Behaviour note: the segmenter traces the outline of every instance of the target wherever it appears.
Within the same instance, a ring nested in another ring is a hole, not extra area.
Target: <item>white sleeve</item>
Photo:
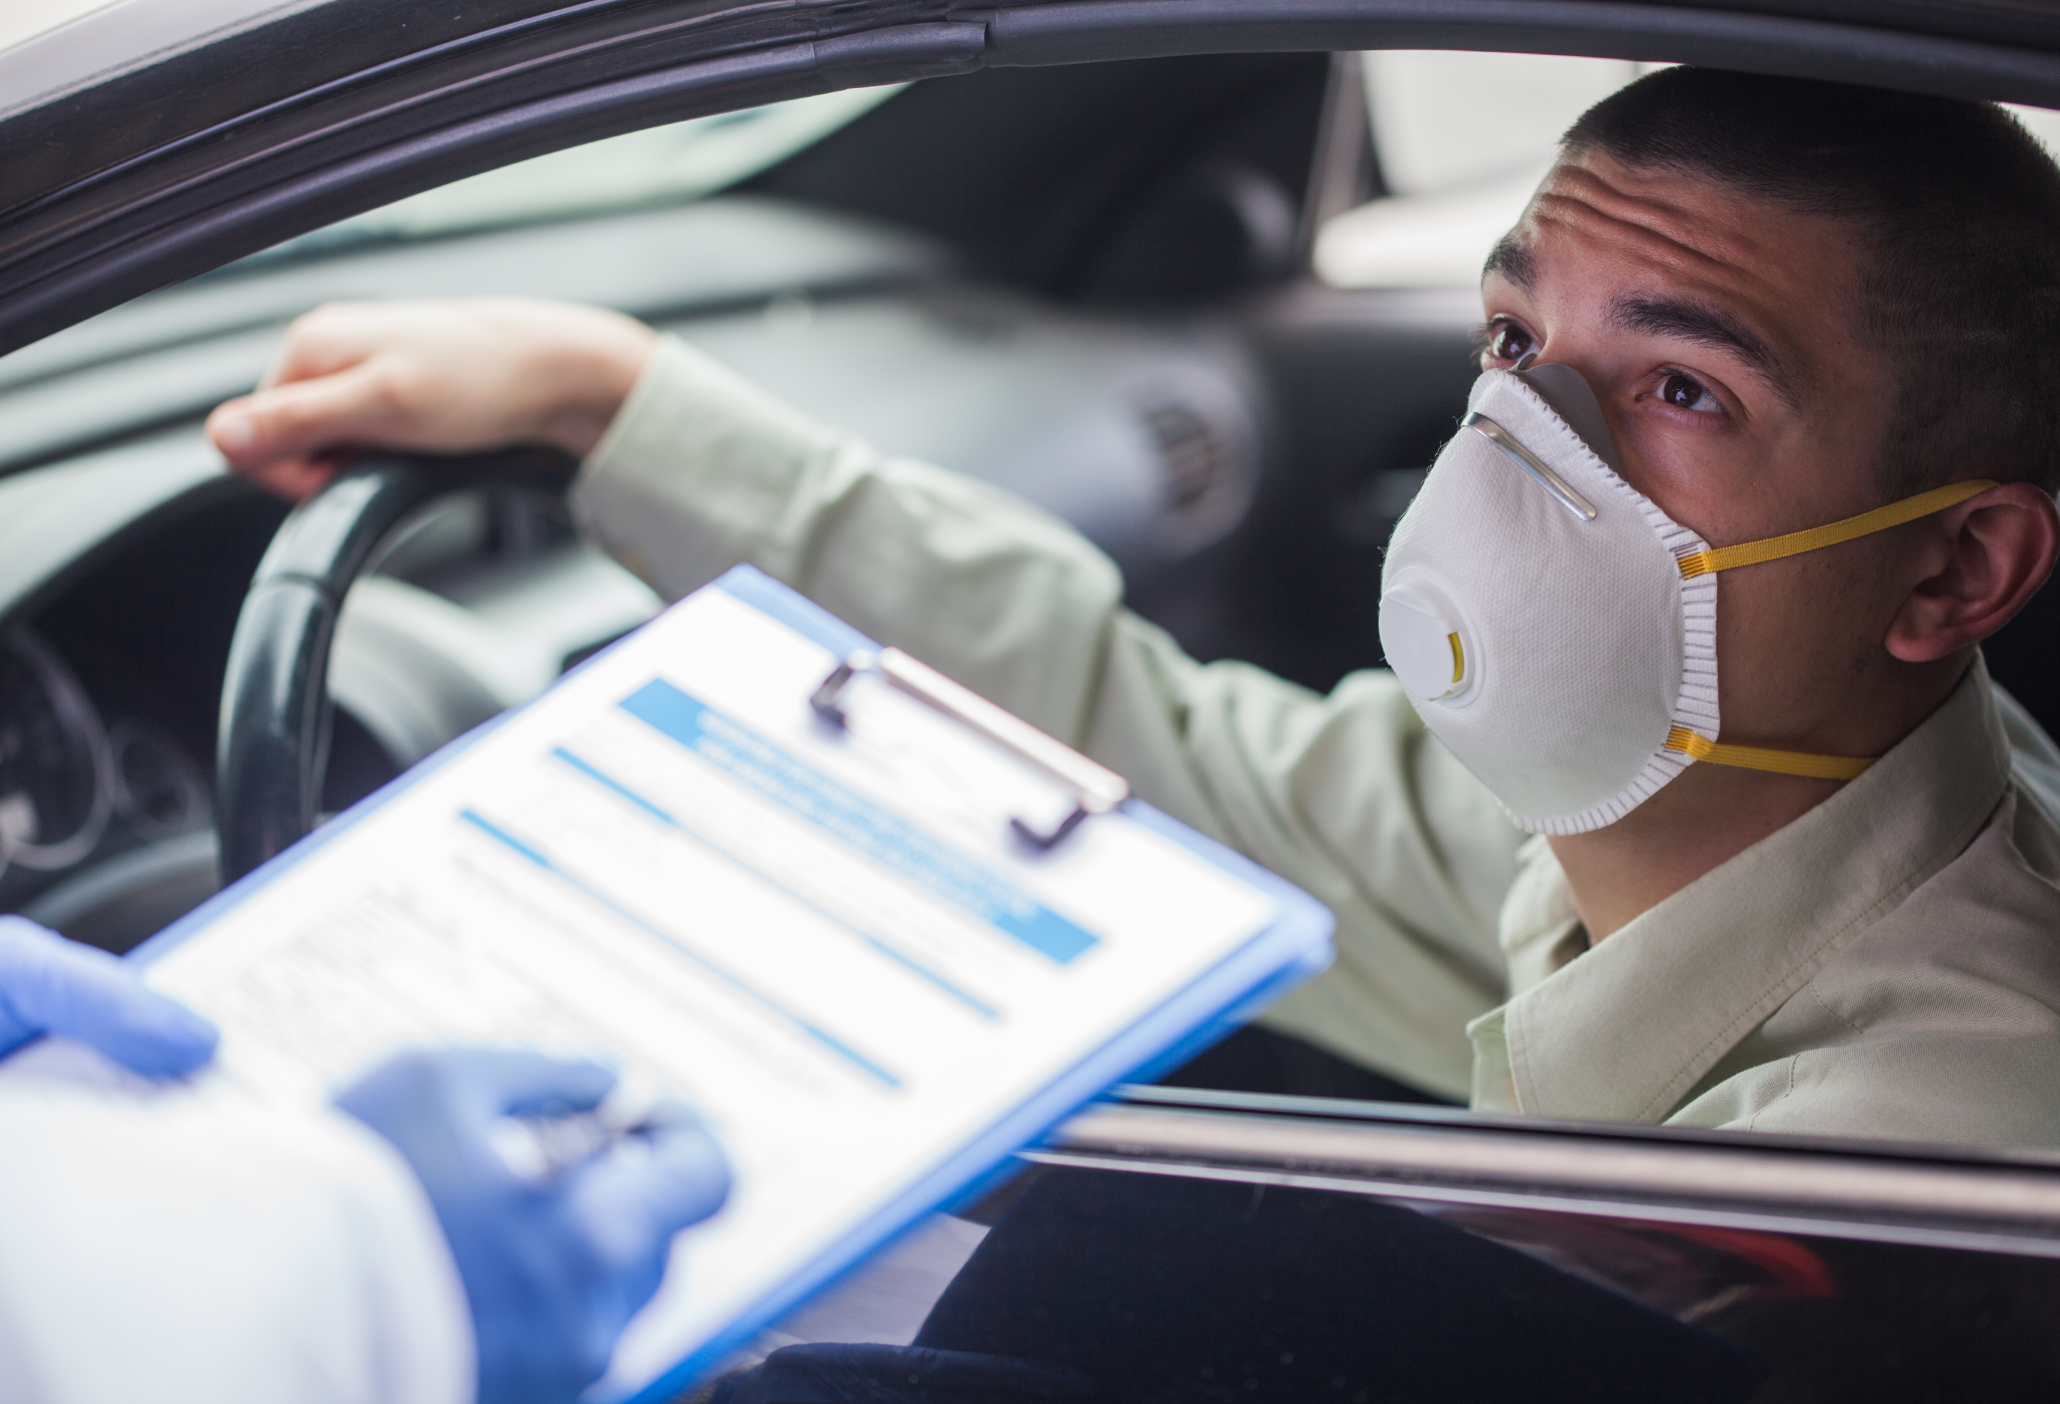
[[[230,1094],[146,1093],[17,1074],[0,1079],[0,1400],[18,1404],[469,1404],[474,1394],[473,1336],[463,1289],[432,1211],[405,1162],[374,1134],[338,1113],[287,1114],[257,1108]]]

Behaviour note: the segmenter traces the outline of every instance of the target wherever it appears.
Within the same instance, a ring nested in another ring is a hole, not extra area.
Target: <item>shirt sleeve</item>
[[[675,339],[665,339],[574,488],[574,513],[588,535],[670,600],[745,562],[785,582],[883,643],[895,644],[1124,775],[1144,800],[1243,852],[1324,900],[1338,916],[1338,960],[1332,971],[1278,1003],[1264,1021],[1435,1092],[1465,1099],[1471,1054],[1462,1026],[1504,997],[1495,918],[1522,838],[1490,795],[1426,733],[1391,674],[1362,671],[1322,697],[1245,664],[1197,664],[1163,632],[1122,607],[1123,584],[1115,564],[1065,523],[1016,498],[934,467],[890,457],[800,416]]]
[[[475,1389],[471,1322],[461,1283],[430,1207],[409,1169],[385,1143],[339,1113],[282,1113],[177,1088],[97,1088],[12,1075],[0,1088],[0,1335],[0,1397],[12,1404],[91,1404],[120,1399],[192,1404],[271,1399],[302,1404],[471,1404]]]

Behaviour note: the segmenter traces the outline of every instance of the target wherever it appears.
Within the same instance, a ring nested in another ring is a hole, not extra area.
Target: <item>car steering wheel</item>
[[[216,819],[221,877],[226,886],[313,830],[327,764],[332,714],[327,688],[328,656],[349,587],[379,558],[393,531],[419,509],[454,493],[495,485],[549,486],[562,490],[571,477],[571,460],[543,451],[522,450],[454,458],[383,455],[361,457],[314,497],[287,515],[258,566],[236,622],[224,677],[217,747]]]

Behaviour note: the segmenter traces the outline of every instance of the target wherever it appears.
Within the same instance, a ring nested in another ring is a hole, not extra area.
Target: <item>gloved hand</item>
[[[1093,1380],[1079,1370],[990,1354],[872,1344],[805,1344],[775,1350],[757,1367],[722,1382],[708,1404],[1024,1404],[1033,1400],[1077,1398],[1093,1393]]]
[[[220,1035],[214,1025],[179,1002],[144,985],[136,967],[107,952],[71,941],[16,915],[0,916],[0,1057],[43,1033],[57,1034],[79,1040],[134,1071],[156,1077],[185,1076],[212,1059]]]
[[[718,1210],[727,1195],[730,1177],[721,1150],[698,1120],[684,1110],[547,1179],[528,1179],[511,1169],[491,1143],[497,1122],[508,1116],[560,1116],[595,1108],[617,1079],[602,1067],[513,1050],[446,1049],[403,1054],[339,1095],[335,1104],[389,1140],[412,1166],[438,1216],[469,1298],[478,1349],[478,1404],[566,1404],[603,1372],[622,1328],[658,1288],[673,1235]]]

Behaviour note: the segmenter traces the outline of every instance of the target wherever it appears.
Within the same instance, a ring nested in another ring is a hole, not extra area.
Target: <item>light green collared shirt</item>
[[[669,338],[585,467],[573,503],[584,530],[671,599],[748,560],[884,642],[898,645],[1126,776],[1141,797],[1258,860],[1328,903],[1339,918],[1337,964],[1270,1010],[1265,1023],[1475,1106],[1560,1116],[2003,1144],[2060,1146],[2060,833],[2026,784],[2060,795],[2060,752],[1976,667],[1934,716],[1832,799],[1663,902],[1590,951],[1551,850],[1514,829],[1490,794],[1426,732],[1390,674],[1362,671],[1321,697],[1242,663],[1199,664],[1123,605],[1115,566],[1067,525],[1014,498],[932,467],[885,457],[788,409]]]

